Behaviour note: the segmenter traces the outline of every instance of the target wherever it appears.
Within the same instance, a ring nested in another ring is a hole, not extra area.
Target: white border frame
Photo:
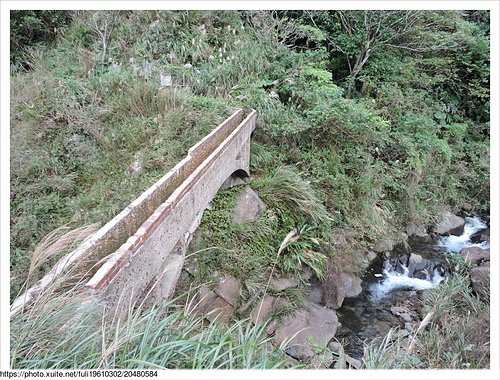
[[[1,52],[1,72],[0,185],[0,261],[0,311],[0,367],[2,371],[9,369],[10,338],[9,319],[9,270],[10,188],[10,131],[7,127],[10,123],[9,10],[16,9],[171,9],[177,10],[212,9],[227,9],[231,10],[248,9],[427,9],[489,9],[491,26],[491,106],[491,156],[490,166],[491,174],[491,249],[492,253],[491,298],[491,370],[421,370],[417,371],[393,370],[368,370],[356,371],[336,370],[311,370],[289,371],[270,370],[266,371],[231,370],[219,371],[161,371],[160,378],[192,379],[192,378],[233,379],[296,378],[313,377],[317,379],[346,378],[353,379],[420,379],[424,377],[428,379],[500,379],[499,356],[499,290],[499,206],[500,183],[499,170],[499,90],[499,16],[500,2],[493,0],[463,1],[459,0],[451,1],[310,1],[195,1],[186,0],[169,2],[149,1],[2,1],[0,10]]]

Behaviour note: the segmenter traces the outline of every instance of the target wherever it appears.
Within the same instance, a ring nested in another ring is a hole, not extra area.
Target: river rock
[[[235,306],[240,293],[241,288],[241,284],[238,280],[231,276],[227,276],[223,277],[214,291],[217,295],[223,299],[228,303],[233,306]]]
[[[477,247],[466,247],[468,248],[464,248],[460,251],[460,255],[465,258],[465,260],[473,264],[477,264],[483,261],[489,261],[490,259],[490,250],[488,249],[484,249]]]
[[[446,212],[443,216],[440,222],[433,228],[433,232],[440,235],[450,234],[451,235],[461,235],[464,231],[465,221],[466,220],[449,212]]]
[[[428,276],[428,274],[433,272],[433,267],[434,265],[432,261],[425,259],[421,256],[417,254],[411,253],[408,260],[408,272],[410,277],[414,277],[422,279],[426,279]]]
[[[391,251],[394,247],[394,242],[391,238],[386,237],[377,241],[373,247],[373,251],[380,253]]]
[[[273,290],[279,292],[285,290],[285,289],[298,286],[298,280],[295,276],[291,278],[272,278],[270,281],[270,285]]]
[[[423,257],[419,255],[414,253],[410,253],[409,262],[409,264],[418,264],[422,263],[423,259]]]
[[[259,301],[253,310],[251,311],[250,316],[254,324],[258,324],[264,322],[267,318],[272,310],[273,305],[274,297],[266,295],[263,299]]]
[[[470,279],[473,289],[477,292],[480,297],[484,299],[488,299],[489,295],[490,277],[490,266],[479,266],[471,269],[470,274]]]
[[[407,307],[403,306],[392,306],[390,309],[391,313],[392,313],[399,316],[402,313],[409,313],[410,311]]]
[[[363,261],[361,265],[366,269],[377,259],[378,259],[378,255],[376,252],[372,251],[369,251],[365,252]]]
[[[372,251],[368,251],[367,253],[366,251],[366,260],[371,263],[372,262],[376,259],[378,258],[378,254]]]
[[[335,335],[338,325],[338,320],[335,311],[310,303],[306,305],[306,310],[301,310],[292,315],[288,315],[278,325],[275,332],[275,343],[278,345],[290,338],[286,353],[291,356],[302,361],[311,361],[315,354],[315,352],[311,346],[310,342],[325,348],[328,343]]]
[[[408,235],[415,237],[421,238],[425,238],[429,237],[429,235],[427,229],[425,225],[420,225],[418,226],[412,226],[407,228]]]
[[[234,212],[233,219],[233,223],[240,224],[256,220],[260,214],[264,212],[267,208],[263,201],[259,197],[256,192],[249,187],[246,187],[244,191],[237,200]]]
[[[324,292],[325,304],[328,308],[336,309],[340,308],[345,298],[356,297],[363,291],[361,285],[362,281],[361,279],[352,275],[342,272],[337,272],[329,276],[328,287]]]

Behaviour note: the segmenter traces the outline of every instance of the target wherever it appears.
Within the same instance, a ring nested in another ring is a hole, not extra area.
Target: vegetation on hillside
[[[442,210],[471,213],[489,210],[489,11],[321,11],[13,11],[11,29],[11,298],[41,277],[58,256],[54,255],[27,278],[33,252],[44,236],[62,225],[72,228],[108,221],[185,155],[186,150],[238,107],[258,110],[257,126],[252,142],[251,185],[269,206],[265,216],[252,225],[230,225],[230,213],[239,189],[225,190],[214,200],[214,208],[204,214],[200,237],[192,250],[200,250],[200,271],[194,283],[205,283],[216,268],[242,279],[249,294],[267,281],[266,270],[274,266],[285,275],[308,263],[321,278],[327,265],[357,272],[362,250],[384,236],[399,241],[419,226],[431,224]],[[276,254],[284,238],[294,229],[298,235],[277,260]],[[15,366],[29,366],[31,353],[18,349]],[[160,76],[172,76],[172,86],[160,88]],[[67,362],[55,360],[51,365],[68,366]],[[300,293],[289,296],[300,305]],[[110,366],[126,366],[124,360]],[[141,170],[130,170],[134,162]]]

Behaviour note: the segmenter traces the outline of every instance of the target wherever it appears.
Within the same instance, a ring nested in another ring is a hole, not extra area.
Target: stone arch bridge
[[[97,297],[108,305],[126,304],[144,300],[153,301],[168,300],[172,295],[183,265],[186,249],[192,234],[199,225],[204,210],[220,188],[231,186],[237,176],[242,177],[249,176],[250,138],[255,125],[256,111],[252,110],[245,118],[243,110],[239,109],[189,150],[187,156],[116,216],[74,250],[64,257],[39,281],[14,301],[11,307],[11,316],[23,309],[58,278],[76,268],[92,264],[94,269],[88,269],[91,275],[85,286],[92,298]]]

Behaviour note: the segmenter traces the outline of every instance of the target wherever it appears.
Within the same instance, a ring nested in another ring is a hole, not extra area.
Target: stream
[[[419,320],[424,316],[420,315],[421,303],[419,296],[419,291],[438,287],[443,280],[452,273],[446,258],[446,253],[453,252],[459,252],[462,248],[475,246],[482,248],[489,248],[489,232],[488,225],[478,217],[466,218],[466,223],[463,234],[459,236],[452,235],[429,240],[431,238],[412,238],[408,240],[409,249],[399,246],[395,247],[384,259],[377,258],[367,270],[362,280],[363,291],[355,298],[346,299],[337,313],[341,325],[337,331],[336,338],[344,344],[345,352],[352,357],[359,359],[363,357],[363,341],[368,342],[378,337],[386,335],[390,327],[401,326],[400,336],[404,337],[412,328],[412,322]]]

